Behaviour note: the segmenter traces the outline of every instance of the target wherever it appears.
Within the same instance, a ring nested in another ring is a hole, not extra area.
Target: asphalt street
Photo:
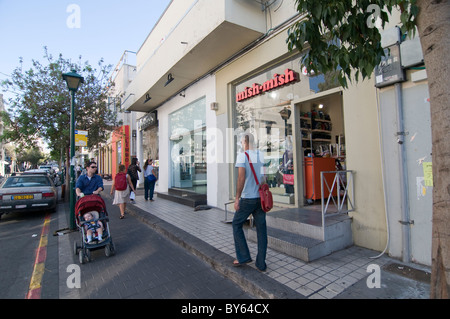
[[[104,195],[110,220],[110,228],[116,251],[114,256],[106,257],[102,248],[91,253],[92,261],[81,266],[81,284],[80,295],[81,299],[98,298],[115,298],[122,299],[129,298],[136,299],[140,298],[163,299],[196,299],[225,298],[235,299],[251,297],[230,280],[217,273],[201,260],[156,232],[148,226],[129,214],[123,219],[119,219],[120,214],[118,207],[112,205],[112,200]],[[71,233],[71,237],[80,237],[80,233]]]
[[[203,261],[173,242],[157,233],[147,225],[128,214],[121,221],[118,207],[112,205],[112,199],[103,194],[109,216],[109,223],[116,250],[115,256],[107,257],[102,249],[91,252],[91,261],[80,266],[78,256],[73,253],[73,241],[81,242],[81,233],[77,231],[70,232],[64,229],[67,225],[68,204],[61,201],[56,212],[50,214],[50,224],[45,249],[44,271],[40,282],[40,299],[230,299],[253,298],[233,282],[215,271]],[[40,239],[46,212],[33,213],[13,213],[2,216],[0,225],[0,299],[25,299],[31,284],[34,265],[37,261],[36,255],[40,245]],[[76,269],[80,275],[80,288],[73,287]]]
[[[36,257],[36,252],[39,246],[41,233],[46,212],[40,212],[11,213],[2,216],[0,222],[0,299],[25,299],[29,289]],[[50,235],[46,244],[46,256],[44,276],[40,282],[42,287],[41,294],[41,298],[50,299],[59,298],[58,287],[58,282],[59,278],[58,269],[58,240]],[[49,233],[51,234],[58,228],[58,212],[50,213],[50,224]],[[61,204],[58,208],[62,209]]]

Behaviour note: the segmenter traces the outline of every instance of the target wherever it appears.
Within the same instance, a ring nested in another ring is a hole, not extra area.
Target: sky
[[[20,66],[19,57],[23,57],[23,65],[25,69],[29,69],[33,60],[44,61],[44,46],[48,47],[48,52],[56,58],[62,53],[63,58],[78,61],[79,56],[82,55],[82,62],[87,61],[95,66],[103,58],[105,64],[117,65],[125,50],[137,52],[160,17],[171,1],[166,0],[40,0],[0,0],[0,81],[7,79],[16,67]],[[5,92],[0,87],[0,92],[4,97],[5,105],[11,93]]]

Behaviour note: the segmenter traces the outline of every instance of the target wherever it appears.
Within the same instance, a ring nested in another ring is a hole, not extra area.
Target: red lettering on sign
[[[241,92],[236,93],[236,103],[258,95],[276,88],[282,86],[295,82],[299,81],[299,77],[298,73],[290,69],[286,69],[284,74],[274,74],[273,78],[265,82],[261,85],[257,83],[253,83],[252,87],[247,87]]]

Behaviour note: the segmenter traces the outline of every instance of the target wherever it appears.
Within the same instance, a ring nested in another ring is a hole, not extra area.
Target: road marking
[[[41,295],[41,286],[42,280],[45,270],[45,263],[47,254],[48,234],[49,232],[50,216],[48,212],[45,217],[38,248],[36,252],[36,256],[32,276],[30,281],[29,290],[27,294],[26,299],[40,299]]]

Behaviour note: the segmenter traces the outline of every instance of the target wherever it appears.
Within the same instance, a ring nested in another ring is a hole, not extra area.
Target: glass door
[[[185,189],[202,194],[206,194],[207,173],[206,158],[206,142],[205,99],[202,98],[171,114],[169,120],[171,133],[170,140],[172,187]]]

